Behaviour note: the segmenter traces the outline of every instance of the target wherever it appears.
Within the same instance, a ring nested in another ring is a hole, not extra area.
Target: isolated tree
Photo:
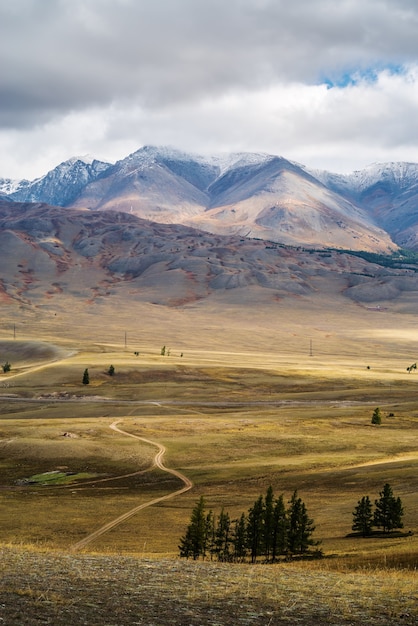
[[[395,498],[393,491],[390,485],[387,482],[380,493],[380,498],[375,501],[375,509],[373,523],[376,527],[381,527],[385,533],[403,527],[402,518],[404,513],[402,503],[400,498]]]
[[[288,528],[287,547],[290,554],[302,554],[308,551],[310,545],[314,543],[311,537],[315,529],[312,519],[308,515],[306,507],[301,498],[297,494],[295,490],[290,501],[290,506],[288,510]]]
[[[375,425],[380,425],[382,421],[382,418],[380,408],[377,407],[374,411],[372,416],[371,423]]]
[[[161,355],[164,356],[166,352],[166,346],[164,345],[161,349]]]
[[[206,552],[208,532],[207,518],[205,514],[205,502],[202,495],[192,511],[191,518],[185,534],[180,540],[179,548],[181,557],[190,558],[197,560],[200,556],[204,556]]]
[[[361,532],[363,537],[369,536],[372,532],[373,520],[372,504],[368,496],[363,496],[358,502],[353,513],[353,519],[352,530]]]
[[[108,372],[109,376],[113,376],[115,373],[115,369],[113,365],[110,365],[109,370],[108,368]]]
[[[11,369],[11,365],[7,360],[6,362],[2,367],[4,373],[8,373]]]
[[[411,373],[411,371],[416,370],[417,370],[417,363],[415,363],[413,364],[406,368],[406,370],[409,372],[407,373]]]
[[[82,382],[84,385],[88,385],[90,381],[89,378],[89,373],[87,367],[84,371],[83,375]]]

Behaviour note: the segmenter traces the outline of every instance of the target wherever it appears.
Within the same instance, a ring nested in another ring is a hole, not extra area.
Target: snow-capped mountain
[[[377,184],[383,183],[396,191],[408,189],[412,184],[418,184],[418,164],[405,162],[390,162],[386,163],[378,163],[372,164],[362,170],[358,170],[346,175],[333,174],[327,171],[315,170],[306,170],[327,186],[335,190],[346,194],[350,192],[353,196],[360,197],[363,192]]]
[[[22,189],[24,189],[32,183],[28,180],[24,179],[20,180],[0,178],[0,194],[6,196],[10,196],[15,193]]]
[[[391,162],[382,164],[374,164],[345,176],[333,174],[326,172],[310,172],[314,175],[330,189],[361,206],[365,207],[369,214],[373,216],[377,223],[389,233],[397,244],[403,247],[418,248],[418,164],[405,162]]]
[[[119,210],[156,222],[188,225],[213,233],[265,239],[287,244],[317,247],[334,247],[387,252],[401,246],[418,248],[418,164],[408,163],[377,164],[348,175],[312,170],[278,156],[260,153],[245,153],[205,156],[187,153],[173,148],[146,146],[112,165],[90,158],[74,158],[61,164],[43,177],[31,182],[0,179],[0,194],[10,201],[41,202],[68,207],[99,210]]]
[[[22,202],[45,202],[53,205],[66,206],[74,200],[85,186],[96,179],[108,169],[110,164],[95,159],[91,157],[74,157],[62,163],[42,177],[31,181],[10,181],[8,194],[12,200]],[[0,189],[4,191],[7,187],[7,181]]]

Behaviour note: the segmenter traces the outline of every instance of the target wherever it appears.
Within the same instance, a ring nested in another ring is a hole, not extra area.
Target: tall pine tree
[[[205,515],[205,502],[202,495],[192,511],[191,518],[185,534],[180,540],[179,548],[181,557],[197,559],[201,556],[205,556],[206,550],[208,533],[207,522],[207,518]]]
[[[361,532],[362,536],[365,537],[370,535],[372,531],[373,519],[372,504],[368,496],[363,496],[358,502],[353,513],[353,519],[352,530]]]
[[[231,523],[229,514],[222,509],[218,517],[214,533],[214,553],[218,561],[231,561]]]
[[[274,494],[272,486],[270,485],[267,490],[264,502],[264,515],[263,538],[263,552],[267,559],[270,559],[272,550],[273,539],[274,529]]]
[[[380,493],[380,498],[375,501],[374,525],[382,528],[385,533],[398,528],[403,528],[402,518],[404,513],[401,500],[402,499],[394,497],[392,488],[387,482]]]
[[[288,523],[288,519],[285,505],[283,495],[280,495],[275,502],[273,513],[273,532],[272,541],[271,558],[274,562],[278,556],[286,552],[287,544]]]
[[[315,529],[312,519],[308,516],[306,507],[301,498],[297,494],[296,490],[291,497],[288,513],[288,534],[287,547],[290,554],[302,554],[307,552],[309,548],[313,543],[311,536]]]
[[[249,509],[247,523],[247,539],[252,563],[256,562],[258,556],[262,553],[264,533],[264,510],[263,497],[259,496],[253,506]]]
[[[247,521],[246,517],[244,513],[242,513],[239,519],[235,521],[233,536],[233,556],[234,560],[240,562],[244,560],[247,554],[247,547],[248,543],[247,538]]]

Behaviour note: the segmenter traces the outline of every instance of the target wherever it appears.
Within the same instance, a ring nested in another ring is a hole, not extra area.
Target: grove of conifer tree
[[[295,490],[286,508],[283,494],[275,498],[271,485],[264,496],[260,495],[246,513],[242,513],[238,519],[231,520],[229,513],[222,509],[219,515],[214,515],[212,511],[206,511],[204,497],[200,498],[193,509],[190,521],[185,534],[180,540],[179,550],[181,557],[195,559],[204,558],[227,562],[238,562],[249,560],[254,563],[261,559],[267,562],[277,561],[280,557],[306,554],[315,543],[311,538],[315,528],[312,520],[308,515],[305,504]]]

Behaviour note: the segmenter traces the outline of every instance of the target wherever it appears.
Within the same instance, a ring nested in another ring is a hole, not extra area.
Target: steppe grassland
[[[318,303],[293,307],[286,303],[241,308],[235,303],[221,306],[214,300],[204,307],[199,304],[177,310],[140,304],[116,310],[105,305],[54,313],[44,309],[35,317],[5,318],[0,338],[10,340],[12,324],[17,325],[17,343],[32,340],[51,342],[66,351],[62,360],[46,361],[42,369],[38,358],[18,357],[3,391],[27,398],[41,398],[38,403],[2,400],[2,473],[10,489],[2,490],[2,540],[67,548],[108,520],[141,503],[178,488],[179,481],[155,469],[133,476],[125,476],[149,468],[154,448],[110,431],[109,424],[122,418],[125,429],[167,445],[166,466],[178,468],[194,481],[196,488],[180,497],[145,510],[91,544],[92,550],[174,555],[196,499],[202,494],[217,512],[223,505],[233,514],[246,510],[270,483],[287,497],[297,487],[317,525],[316,535],[326,553],[368,555],[417,554],[416,535],[409,539],[355,540],[344,537],[351,530],[351,512],[361,495],[376,497],[384,482],[390,482],[405,504],[405,529],[417,530],[417,434],[416,378],[405,370],[416,358],[418,339],[412,316],[392,310],[369,310],[350,303],[339,311]],[[80,482],[67,487],[16,487],[16,480],[61,467],[77,472],[88,471],[94,475],[90,484]],[[371,411],[379,405],[386,416],[380,429],[370,426]],[[55,402],[50,395],[59,392],[78,397],[72,402]],[[81,384],[83,368],[89,367],[91,382],[88,387]],[[105,372],[112,363],[117,375],[111,379]],[[171,349],[170,357],[159,354],[163,344]],[[124,475],[123,479],[98,482],[97,473],[102,480]],[[184,404],[166,404],[173,399]],[[94,395],[95,401],[82,399]]]

